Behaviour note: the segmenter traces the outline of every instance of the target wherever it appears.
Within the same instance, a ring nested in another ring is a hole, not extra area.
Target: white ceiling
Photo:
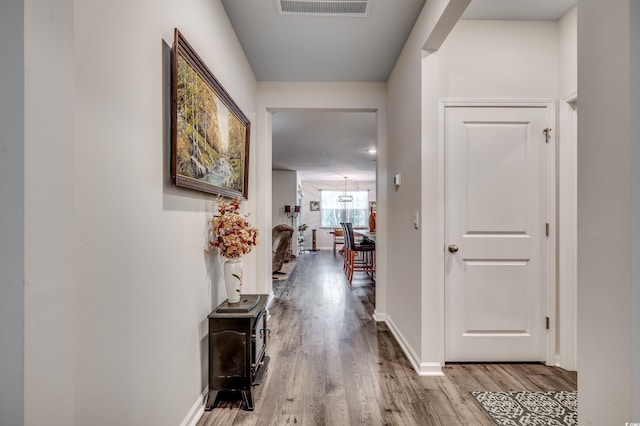
[[[577,0],[472,0],[461,19],[490,20],[533,20],[556,21],[569,11],[573,7],[577,4]]]
[[[425,0],[373,0],[370,17],[335,17],[278,15],[276,0],[221,0],[258,81],[386,81]]]
[[[278,112],[273,114],[272,124],[273,132],[273,169],[290,170],[298,170],[301,180],[318,181],[341,180],[345,177],[355,181],[375,180],[375,163],[376,155],[366,152],[377,144],[376,116],[375,112],[301,112]]]
[[[300,16],[278,15],[276,0],[221,0],[258,81],[386,81],[412,27],[426,0],[372,0],[370,17]],[[365,152],[376,140],[375,113],[301,112],[277,112],[273,118],[273,169],[298,170],[302,180],[342,180],[346,176],[353,180],[375,180],[375,170],[372,155]],[[557,20],[576,4],[577,0],[472,0],[462,19]]]

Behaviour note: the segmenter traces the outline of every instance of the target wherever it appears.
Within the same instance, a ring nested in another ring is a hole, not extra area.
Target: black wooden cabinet
[[[225,301],[209,314],[209,390],[205,410],[210,410],[216,405],[219,391],[240,391],[247,410],[254,410],[251,386],[260,384],[268,368],[269,358],[265,353],[269,331],[266,327],[266,307],[268,296],[261,294],[256,295],[242,295],[240,302],[231,305]]]

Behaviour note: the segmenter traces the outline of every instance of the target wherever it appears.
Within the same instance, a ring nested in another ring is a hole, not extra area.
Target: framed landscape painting
[[[238,196],[247,199],[250,122],[179,31],[175,28],[172,64],[172,136],[171,174],[173,183],[177,186],[229,197]]]

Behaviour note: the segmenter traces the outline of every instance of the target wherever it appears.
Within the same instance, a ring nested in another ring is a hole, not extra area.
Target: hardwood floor
[[[218,407],[203,415],[197,426],[220,425],[452,425],[490,425],[494,424],[469,393],[473,391],[513,391],[576,390],[576,374],[538,364],[446,364],[444,377],[420,377],[415,372],[386,325],[373,320],[375,288],[362,274],[356,275],[351,288],[342,270],[342,258],[328,251],[299,255],[296,267],[287,282],[273,284],[275,299],[270,311],[271,317],[267,326],[273,331],[267,349],[271,363],[264,382],[253,388],[255,411],[244,411],[240,400],[220,402]]]

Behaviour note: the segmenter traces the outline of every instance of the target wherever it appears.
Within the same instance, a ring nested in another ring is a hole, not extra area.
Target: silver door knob
[[[454,244],[452,244],[448,246],[448,251],[452,253],[455,253],[459,251],[459,247],[456,245]]]

